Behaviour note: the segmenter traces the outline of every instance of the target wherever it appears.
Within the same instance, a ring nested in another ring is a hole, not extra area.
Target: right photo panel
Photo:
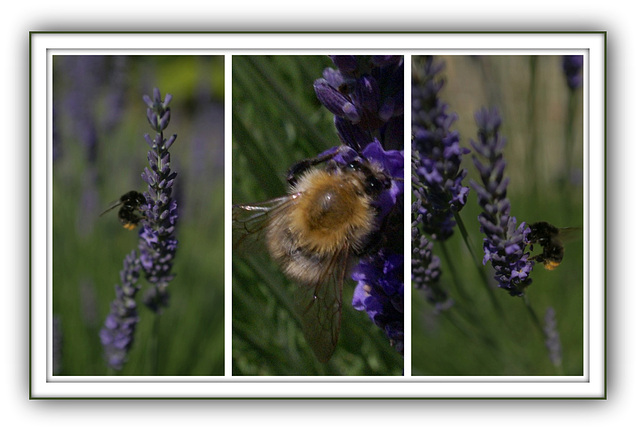
[[[411,100],[412,194],[411,257],[412,291],[411,374],[415,376],[583,376],[584,331],[583,234],[583,56],[453,55],[449,56],[412,56]]]

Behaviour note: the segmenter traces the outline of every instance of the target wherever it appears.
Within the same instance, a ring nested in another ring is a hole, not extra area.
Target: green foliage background
[[[121,227],[115,210],[100,218],[99,213],[128,190],[147,190],[140,176],[147,163],[148,146],[143,137],[147,133],[156,136],[147,121],[143,94],[151,95],[154,87],[173,95],[171,121],[165,135],[177,134],[178,138],[170,150],[172,169],[178,173],[174,188],[180,214],[176,234],[179,243],[173,269],[176,276],[170,285],[170,306],[158,317],[138,301],[139,322],[128,362],[120,373],[126,375],[224,375],[224,197],[223,176],[224,168],[223,127],[224,57],[186,56],[142,56],[108,57],[55,56],[53,63],[54,150],[52,195],[53,209],[53,317],[57,321],[61,342],[56,344],[55,375],[101,375],[113,373],[105,366],[99,332],[108,313],[124,258],[138,243],[137,231],[130,232]]]
[[[412,290],[412,375],[583,375],[583,311],[585,290],[583,276],[583,246],[581,238],[567,244],[563,263],[553,272],[536,265],[532,273],[533,284],[527,288],[526,298],[543,326],[546,308],[554,307],[561,342],[563,359],[560,368],[551,365],[543,337],[521,298],[512,297],[504,290],[493,291],[501,312],[493,306],[459,230],[447,242],[434,244],[434,253],[441,258],[442,282],[457,303],[451,310],[438,314],[419,291]],[[447,66],[440,75],[447,81],[439,96],[459,118],[452,127],[460,132],[460,144],[470,149],[469,139],[477,140],[474,113],[484,106],[498,108],[503,118],[501,131],[507,140],[504,152],[507,165],[505,173],[510,179],[507,195],[511,203],[511,214],[520,222],[547,221],[558,227],[583,227],[582,87],[572,94],[565,83],[560,56],[499,56],[458,56],[436,57]],[[477,195],[472,188],[465,207],[460,213],[478,259],[483,259],[482,236],[479,232]],[[469,155],[464,157],[463,165],[468,171],[468,178],[479,182],[479,177]],[[482,269],[493,283],[491,266],[487,263]],[[414,57],[414,77],[418,77],[415,62],[421,60]]]
[[[249,203],[281,196],[287,193],[285,176],[289,167],[299,160],[312,157],[340,143],[333,122],[333,115],[317,101],[312,83],[321,76],[325,67],[334,67],[328,56],[232,56],[232,115],[233,203]],[[373,324],[365,313],[353,310],[351,303],[355,283],[348,276],[344,286],[342,326],[336,353],[327,364],[319,363],[306,343],[292,307],[293,286],[266,257],[266,251],[257,249],[254,253],[233,253],[233,304],[232,333],[233,375],[402,375],[403,359],[390,345],[382,330]]]

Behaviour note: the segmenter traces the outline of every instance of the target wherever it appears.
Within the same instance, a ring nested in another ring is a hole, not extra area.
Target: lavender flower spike
[[[334,123],[341,141],[359,152],[376,138],[387,150],[401,148],[403,142],[404,94],[403,87],[404,61],[403,56],[363,56],[343,55],[341,56],[330,56],[337,69],[330,68],[324,69],[323,76],[314,82],[314,88],[318,99],[334,116]]]
[[[151,149],[148,153],[149,167],[145,169],[142,175],[143,180],[148,184],[148,190],[144,193],[146,200],[143,210],[145,216],[139,236],[140,262],[146,278],[152,285],[144,294],[143,301],[153,312],[160,312],[162,307],[168,306],[169,293],[167,289],[169,282],[175,277],[171,272],[178,241],[175,237],[175,229],[178,216],[177,203],[172,197],[172,187],[177,174],[171,170],[169,148],[178,136],[173,135],[166,140],[163,135],[163,130],[168,126],[170,118],[170,109],[168,105],[171,100],[172,96],[167,94],[163,102],[159,89],[155,88],[153,92],[153,99],[145,95],[143,99],[147,105],[147,117],[150,124],[157,132],[155,139],[151,140],[148,134],[144,136]]]
[[[379,327],[383,329],[392,346],[402,355],[404,351],[404,299],[403,266],[403,255],[393,253],[386,249],[382,249],[376,254],[360,261],[353,271],[352,278],[357,284],[353,297],[352,306],[359,311],[366,311],[372,321]]]
[[[491,261],[499,287],[505,289],[513,296],[523,296],[525,288],[533,281],[528,277],[534,263],[528,260],[529,254],[525,252],[526,243],[530,228],[524,223],[517,225],[516,218],[510,216],[510,202],[506,196],[508,180],[504,175],[506,164],[503,158],[502,150],[506,141],[499,133],[501,119],[497,109],[490,111],[485,108],[476,113],[479,142],[470,141],[472,146],[479,156],[487,160],[487,165],[483,164],[475,154],[472,156],[474,164],[480,173],[482,184],[471,182],[478,195],[478,201],[483,211],[478,217],[481,232],[485,233],[484,246],[485,254],[483,264]]]
[[[545,344],[549,353],[549,358],[553,365],[557,367],[560,367],[562,363],[562,349],[560,336],[557,330],[557,324],[555,315],[555,311],[552,307],[548,307],[545,314],[545,324],[544,328],[545,338]]]
[[[448,113],[448,106],[439,99],[438,94],[444,84],[443,79],[436,79],[436,75],[442,70],[443,65],[434,63],[432,56],[425,58],[424,66],[420,70],[422,79],[415,79],[412,88],[412,143],[413,165],[412,179],[414,196],[423,204],[417,210],[422,216],[422,229],[427,234],[438,240],[444,240],[451,236],[455,227],[454,214],[460,211],[466,203],[469,188],[462,186],[462,181],[466,175],[466,169],[460,169],[463,155],[470,152],[459,145],[459,132],[450,129],[457,118],[456,113]]]
[[[139,319],[135,300],[135,296],[139,289],[138,281],[140,269],[140,263],[135,250],[125,257],[123,264],[123,269],[120,273],[121,285],[115,285],[116,298],[111,305],[111,311],[105,321],[104,326],[100,332],[100,337],[105,353],[105,357],[108,365],[115,370],[120,370],[126,361],[127,355],[133,341],[134,332]]]
[[[421,207],[421,203],[418,198],[412,205],[412,221],[411,230],[412,252],[411,262],[412,280],[413,285],[419,290],[424,292],[429,303],[433,304],[436,312],[440,312],[448,309],[453,306],[454,302],[447,292],[440,287],[439,280],[441,275],[440,260],[438,256],[434,255],[432,251],[434,243],[419,231],[419,227],[422,223],[422,217],[417,208]]]

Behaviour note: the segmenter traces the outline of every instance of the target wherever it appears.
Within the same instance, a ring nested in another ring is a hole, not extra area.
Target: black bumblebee
[[[533,250],[533,245],[537,243],[543,248],[541,253],[528,259],[542,263],[547,270],[553,270],[559,266],[563,259],[564,255],[564,243],[568,238],[569,234],[579,232],[582,228],[558,228],[546,222],[537,222],[529,225],[531,231],[528,236],[528,241],[531,245]]]
[[[119,209],[118,215],[119,219],[124,228],[132,231],[144,217],[144,216],[140,214],[141,206],[147,202],[143,194],[136,191],[130,191],[123,195],[122,195],[120,199],[114,202],[102,213],[99,215],[101,216],[119,206],[123,206]]]

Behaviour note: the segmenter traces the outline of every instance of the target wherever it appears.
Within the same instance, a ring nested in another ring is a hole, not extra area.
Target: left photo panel
[[[52,368],[53,376],[224,376],[224,56],[82,55],[54,55],[52,63],[52,125],[53,145],[51,150],[52,260]]]

